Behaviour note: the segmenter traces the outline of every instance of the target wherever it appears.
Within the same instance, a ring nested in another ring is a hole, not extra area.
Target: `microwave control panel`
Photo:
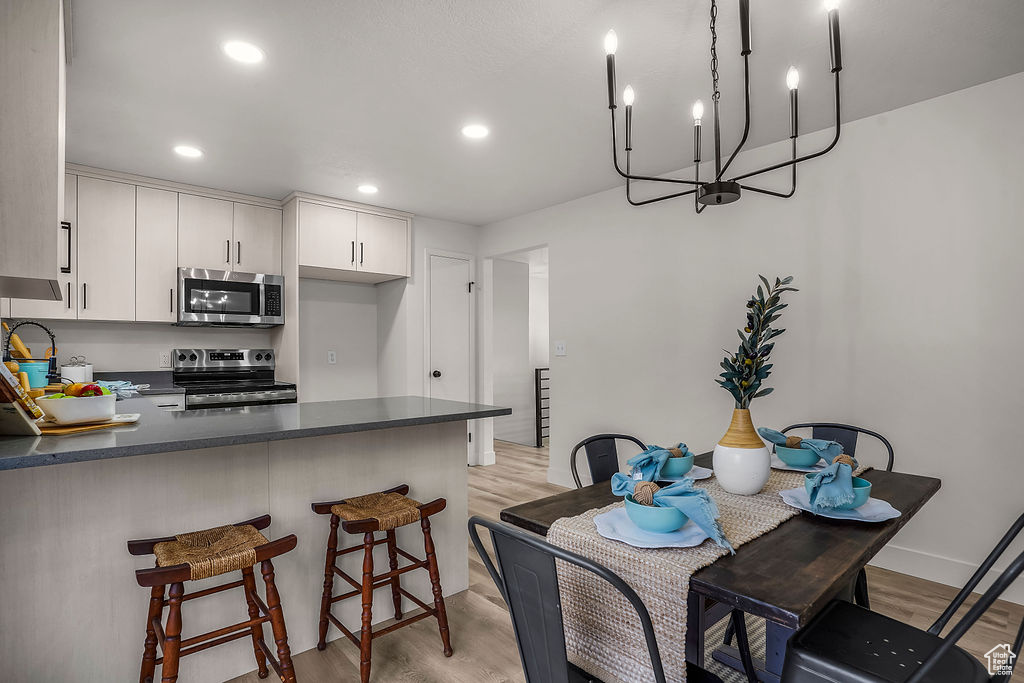
[[[264,304],[265,308],[264,313],[265,316],[282,316],[282,307],[281,303],[282,289],[280,285],[264,285],[264,290],[265,300]]]

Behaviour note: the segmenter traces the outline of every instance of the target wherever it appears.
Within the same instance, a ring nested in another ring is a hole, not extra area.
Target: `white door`
[[[234,249],[232,270],[249,273],[270,274],[282,274],[281,248],[282,244],[282,211],[279,209],[234,203],[233,231]]]
[[[299,265],[306,267],[356,271],[357,267],[357,215],[356,211],[307,202],[299,202],[298,208],[299,244],[298,251]]]
[[[471,278],[471,265],[469,259],[430,255],[429,331],[429,365],[426,369],[428,376],[429,397],[468,402],[471,398],[471,314],[472,296],[469,290]]]
[[[79,176],[78,185],[78,319],[83,320],[109,320],[132,321],[135,317],[135,238],[136,186],[123,183]]]
[[[176,309],[177,263],[177,226],[178,196],[175,192],[139,186],[136,191],[136,321],[173,322],[177,320]]]
[[[232,244],[233,202],[180,193],[178,199],[178,266],[186,268],[201,268],[225,271],[232,270],[233,255],[234,249]]]
[[[371,214],[359,213],[357,222],[358,250],[358,267],[360,271],[399,276],[408,276],[409,243],[408,220]]]

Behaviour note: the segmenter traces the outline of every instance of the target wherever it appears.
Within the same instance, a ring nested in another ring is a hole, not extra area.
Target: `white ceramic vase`
[[[713,467],[715,476],[719,484],[728,492],[741,495],[752,495],[758,493],[767,482],[770,474],[770,452],[757,434],[747,409],[735,409],[729,429],[713,450]]]

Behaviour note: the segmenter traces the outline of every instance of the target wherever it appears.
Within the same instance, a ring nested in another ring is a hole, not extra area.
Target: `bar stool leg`
[[[151,593],[151,598],[147,614],[145,643],[140,676],[140,683],[152,683],[155,670],[156,648],[158,642],[153,624],[154,620],[162,620],[162,615],[165,586],[153,586]]]
[[[242,569],[244,591],[248,609],[249,619],[257,619],[260,615],[259,607],[253,597],[256,593],[256,587],[253,569],[250,566]],[[269,674],[266,663],[266,657],[259,643],[264,642],[263,624],[257,624],[251,627],[251,634],[255,657],[258,667],[258,678],[265,679]]]
[[[161,669],[162,683],[176,683],[178,677],[179,655],[182,626],[181,611],[181,605],[184,594],[184,587],[181,582],[171,584],[169,591],[169,606],[163,651],[163,663]]]
[[[447,657],[452,656],[453,652],[450,642],[450,635],[444,600],[441,586],[435,553],[435,548],[431,536],[429,518],[424,516],[421,521],[426,557],[439,630],[443,646],[443,654]]]
[[[389,566],[391,571],[398,570],[398,560],[396,534],[394,530],[387,530],[387,546],[389,558]],[[391,580],[391,588],[396,620],[400,620],[403,614],[401,607],[402,597],[400,593],[400,576],[396,575]]]
[[[334,570],[338,541],[338,529],[340,518],[332,513],[330,521],[330,529],[327,546],[324,581],[319,620],[319,637],[317,645],[318,650],[323,651],[326,647],[326,642],[329,626],[328,614],[331,607],[331,600],[333,596]]]
[[[364,556],[362,568],[362,591],[361,596],[362,604],[360,642],[360,673],[361,683],[368,683],[371,665],[372,624],[373,570],[374,533],[368,531],[364,536]]]
[[[265,583],[267,602],[273,634],[277,648],[278,660],[281,667],[281,678],[284,683],[295,683],[296,679],[290,655],[284,618],[279,594],[274,581],[274,569],[271,560],[267,559],[261,563],[261,571]]]

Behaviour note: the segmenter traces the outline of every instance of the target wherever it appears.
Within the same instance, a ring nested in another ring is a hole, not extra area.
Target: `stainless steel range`
[[[174,384],[185,389],[185,410],[206,408],[245,406],[291,403],[297,402],[296,384],[275,381],[276,360],[272,349],[174,349],[172,353],[173,377]]]

